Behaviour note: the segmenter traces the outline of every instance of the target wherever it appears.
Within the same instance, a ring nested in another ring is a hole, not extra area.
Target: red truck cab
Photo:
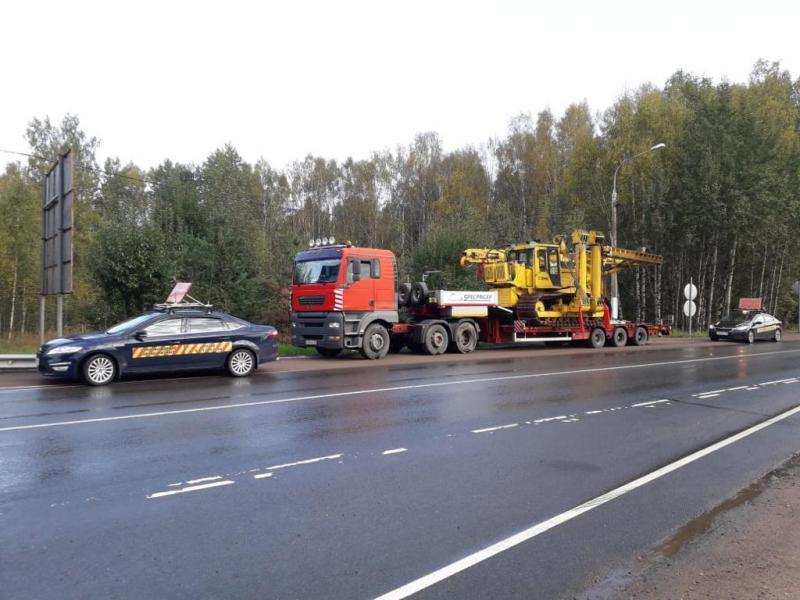
[[[345,348],[362,349],[364,335],[372,324],[379,324],[386,335],[380,332],[380,338],[373,341],[379,345],[384,341],[388,350],[388,331],[399,321],[396,290],[396,258],[390,250],[356,247],[345,243],[314,247],[300,252],[295,256],[291,292],[291,310],[292,344],[301,347],[313,346],[324,356],[335,356]]]

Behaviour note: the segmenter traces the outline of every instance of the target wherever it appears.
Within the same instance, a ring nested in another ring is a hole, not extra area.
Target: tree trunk
[[[18,274],[19,260],[17,256],[15,260],[12,278],[11,299],[10,306],[10,312],[7,338],[10,340],[13,332],[14,326],[16,303],[16,295],[18,280]]]
[[[767,261],[767,250],[768,248],[765,242],[764,251],[762,265],[762,269],[760,279],[758,295],[759,297],[763,298],[763,287],[766,267]]]
[[[715,237],[714,244],[712,269],[711,278],[709,289],[709,294],[707,315],[706,322],[707,326],[711,324],[713,319],[714,301],[718,256],[718,238]]]
[[[733,280],[735,268],[736,254],[737,243],[738,239],[734,235],[733,244],[731,250],[729,270],[726,291],[725,312],[726,314],[730,313]]]

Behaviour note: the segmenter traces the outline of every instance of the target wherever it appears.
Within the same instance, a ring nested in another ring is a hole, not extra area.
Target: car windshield
[[[111,334],[117,334],[132,329],[148,320],[152,318],[153,314],[144,314],[139,316],[132,318],[117,324],[107,330],[106,333]]]
[[[325,260],[314,260],[298,262],[295,263],[293,280],[295,284],[332,283],[336,281],[338,277],[340,265],[340,259],[327,259]]]
[[[751,318],[747,316],[740,313],[730,313],[721,318],[718,325],[725,326],[731,326],[743,323]]]

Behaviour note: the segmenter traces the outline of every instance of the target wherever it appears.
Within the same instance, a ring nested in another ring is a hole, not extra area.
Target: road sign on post
[[[684,288],[684,294],[686,301],[683,306],[683,312],[689,319],[689,336],[692,337],[692,317],[697,313],[697,307],[694,300],[697,296],[698,291],[696,286],[693,283],[691,277],[689,283]]]
[[[40,336],[44,342],[44,322],[45,296],[57,295],[57,328],[59,336],[63,335],[63,294],[73,293],[73,241],[74,225],[73,220],[75,193],[74,181],[73,154],[70,149],[59,156],[57,161],[45,175],[43,182],[42,207],[42,296],[40,322]]]

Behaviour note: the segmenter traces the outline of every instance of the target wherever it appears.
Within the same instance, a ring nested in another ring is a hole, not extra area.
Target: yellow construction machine
[[[464,251],[460,260],[461,266],[478,265],[478,276],[490,287],[498,291],[498,306],[514,311],[518,319],[533,320],[543,323],[568,320],[582,316],[588,318],[598,318],[604,315],[603,277],[635,265],[659,265],[663,261],[661,256],[641,251],[624,249],[606,245],[604,235],[596,231],[574,230],[568,240],[565,236],[558,236],[550,243],[535,241],[513,244],[498,249],[472,248]]]

